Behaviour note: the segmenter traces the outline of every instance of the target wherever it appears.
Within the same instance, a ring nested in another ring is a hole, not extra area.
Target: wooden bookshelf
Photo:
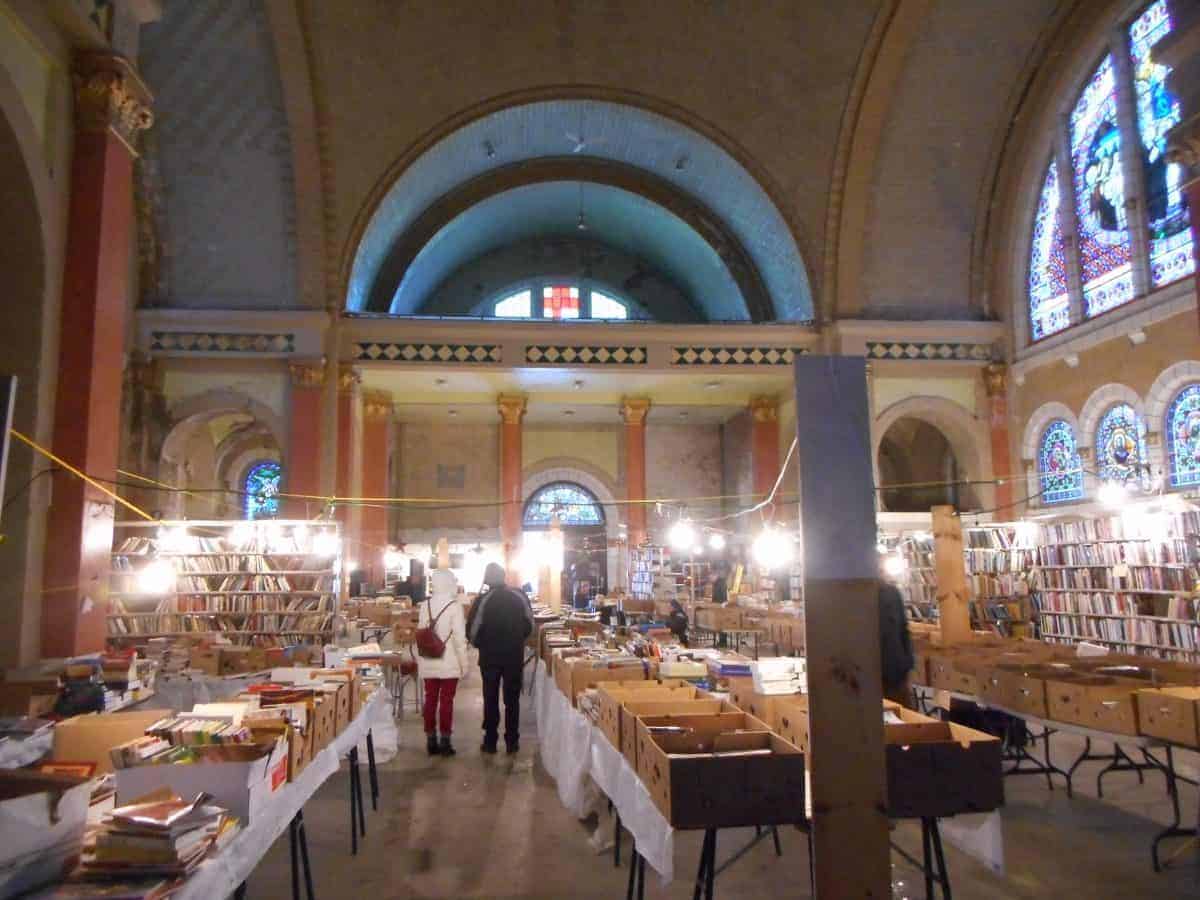
[[[259,646],[331,641],[340,588],[339,557],[316,553],[312,539],[320,530],[338,535],[338,523],[267,520],[259,522],[191,521],[156,524],[120,523],[112,560],[108,636],[110,643],[125,644],[153,638],[209,634],[226,636],[235,643]],[[163,593],[149,593],[141,582],[141,572],[154,563],[166,563],[174,572],[173,584]],[[339,539],[328,543],[340,547]]]

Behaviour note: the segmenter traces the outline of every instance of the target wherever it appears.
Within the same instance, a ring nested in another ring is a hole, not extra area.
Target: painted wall
[[[527,471],[550,459],[574,459],[583,461],[603,473],[611,483],[618,483],[620,476],[620,438],[622,426],[608,426],[596,424],[589,424],[581,427],[528,425],[523,429],[522,450],[522,469]]]
[[[745,506],[753,493],[752,446],[752,417],[747,409],[730,418],[720,429],[721,461],[721,495],[743,495],[739,498],[725,500],[724,511],[731,512]]]
[[[398,446],[397,483],[402,496],[444,498],[448,503],[495,503],[498,499],[499,473],[499,426],[478,424],[448,425],[425,423],[407,423],[398,426]],[[499,506],[447,510],[404,507],[397,516],[400,540],[406,540],[406,531],[430,529],[497,529],[499,525]],[[462,487],[452,486],[445,478],[457,475],[458,466],[462,468]],[[443,481],[439,485],[439,465],[442,469]]]
[[[720,426],[704,426],[666,425],[649,422],[646,431],[647,495],[651,498],[679,498],[719,496],[722,492],[722,471]],[[670,519],[658,515],[652,508],[647,515],[647,526],[654,540],[663,541]],[[720,502],[690,505],[689,512],[696,517],[720,513]]]

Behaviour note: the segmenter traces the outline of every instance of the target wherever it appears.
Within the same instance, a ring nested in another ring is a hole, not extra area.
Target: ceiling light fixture
[[[452,417],[456,417],[458,415],[458,411],[455,409],[452,409],[448,410],[448,415]]]
[[[574,416],[575,414],[575,410],[571,409],[566,409],[563,414],[566,416]]]
[[[707,390],[714,390],[720,387],[721,382],[717,380],[713,380],[704,383],[704,388]]]

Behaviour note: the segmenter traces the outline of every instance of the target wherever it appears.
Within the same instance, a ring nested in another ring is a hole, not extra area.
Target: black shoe
[[[438,750],[439,754],[445,756],[452,756],[457,754],[451,743],[451,737],[447,735],[443,735],[440,739]]]
[[[515,754],[519,751],[519,742],[506,742],[506,753],[510,755]]]
[[[427,755],[434,756],[439,754],[439,748],[437,736],[433,734],[429,734],[427,737]]]
[[[497,753],[497,748],[496,744],[490,744],[485,741],[480,747],[481,752],[485,754],[493,755]]]

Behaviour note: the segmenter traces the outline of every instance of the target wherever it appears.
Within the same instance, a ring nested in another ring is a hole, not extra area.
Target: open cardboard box
[[[1161,739],[1177,745],[1200,749],[1200,687],[1182,686],[1138,690],[1135,695],[1139,732],[1144,735]]]
[[[579,694],[583,691],[606,682],[641,681],[653,680],[657,674],[657,663],[648,660],[637,663],[625,663],[609,666],[604,660],[587,657],[556,659],[555,680],[557,685],[574,707]]]
[[[1067,663],[1025,662],[1004,662],[992,666],[983,671],[979,677],[979,698],[989,705],[1000,707],[1012,713],[1045,719],[1049,717],[1048,700],[1045,681],[1072,671]]]
[[[59,722],[53,730],[51,760],[66,762],[88,762],[96,764],[96,775],[113,771],[110,753],[112,748],[145,734],[146,728],[163,718],[173,715],[170,710],[133,710],[113,713],[95,713],[77,716]]]
[[[620,710],[621,724],[619,749],[628,762],[636,769],[637,721],[644,717],[662,719],[677,716],[709,715],[720,713],[735,713],[739,711],[728,702],[698,693],[696,698],[681,700],[658,700],[648,697],[635,697],[624,702]]]
[[[620,748],[622,731],[621,708],[626,701],[636,699],[650,699],[668,702],[694,699],[697,689],[690,684],[664,685],[657,681],[645,680],[628,682],[607,682],[598,686],[598,717],[597,724],[601,731],[616,748]]]
[[[659,810],[674,828],[694,829],[801,823],[805,816],[805,757],[796,747],[769,731],[764,723],[744,713],[721,713],[717,714],[638,718],[637,723],[637,772]],[[663,725],[687,728],[686,734],[656,734],[650,729]],[[713,755],[769,749],[769,753],[758,755]]]
[[[777,723],[776,731],[786,740],[807,754],[809,750],[809,695],[805,694],[782,696],[776,707]],[[883,699],[881,705],[882,711],[903,709],[900,705],[891,700]]]
[[[1147,681],[1131,678],[1121,678],[1070,672],[1046,680],[1049,719],[1074,724],[1104,732],[1134,735],[1138,733],[1138,722],[1134,696],[1136,691],[1149,685]]]
[[[270,744],[246,746],[243,759],[182,764],[146,765],[120,769],[116,772],[118,805],[128,803],[161,787],[170,787],[180,796],[189,797],[203,791],[212,795],[214,804],[225,807],[245,824],[251,823],[256,815],[261,816],[271,798],[288,780],[290,760],[290,747],[286,736],[281,735]]]
[[[966,813],[991,811],[1003,805],[1004,799],[1001,766],[1001,743],[998,738],[960,725],[940,721],[903,708],[892,710],[903,722],[884,725],[884,733],[890,818],[940,817]]]
[[[798,693],[792,694],[763,694],[755,692],[753,678],[748,676],[737,676],[728,678],[730,689],[730,702],[739,709],[763,721],[774,731],[779,731],[778,711],[782,702],[802,696]]]

